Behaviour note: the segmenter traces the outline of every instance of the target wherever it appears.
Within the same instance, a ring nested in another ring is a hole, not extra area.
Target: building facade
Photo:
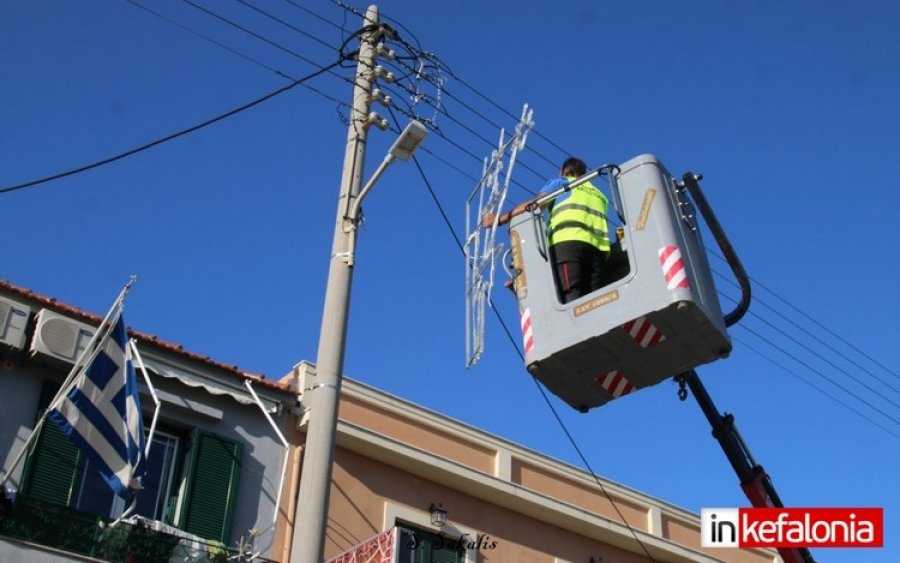
[[[124,507],[65,438],[47,424],[23,463],[9,472],[10,465],[73,363],[81,338],[99,324],[102,318],[0,280],[0,395],[6,399],[0,413],[0,460],[14,498],[5,500],[0,515],[0,561],[212,561],[241,560],[290,562],[296,529],[303,524],[304,511],[297,502],[308,408],[306,390],[316,385],[315,365],[302,361],[277,382],[205,358],[154,336],[131,330],[153,385],[140,384],[145,427],[156,426],[138,516],[109,528]],[[337,563],[582,563],[695,562],[774,563],[781,560],[772,550],[709,550],[700,547],[699,515],[567,464],[356,381],[343,380],[325,546],[325,559]],[[162,404],[154,426],[154,394]]]
[[[85,457],[52,422],[45,423],[20,464],[9,470],[40,417],[102,319],[6,282],[0,282],[0,391],[5,406],[0,411],[0,458],[8,492],[0,532],[0,561],[57,561],[83,557],[114,561],[155,560],[224,560],[242,546],[263,560],[285,560],[282,552],[285,518],[276,516],[283,474],[295,448],[285,447],[285,433],[297,442],[290,411],[297,398],[284,386],[187,352],[155,337],[131,331],[153,388],[139,378],[145,429],[154,428],[143,485],[133,516],[109,528],[126,507]],[[161,405],[154,419],[156,398]]]
[[[355,381],[345,380],[342,391],[325,551],[326,560],[464,563],[556,563],[711,562],[757,563],[781,561],[773,550],[707,550],[700,547],[700,524],[698,515],[536,452]],[[292,376],[294,388],[306,389],[315,384],[315,366],[301,362]],[[433,512],[446,518],[445,523],[432,524]]]

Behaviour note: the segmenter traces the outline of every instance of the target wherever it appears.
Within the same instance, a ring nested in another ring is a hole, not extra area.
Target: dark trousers
[[[602,287],[602,278],[603,268],[608,256],[607,252],[601,251],[587,243],[576,241],[566,241],[551,246],[550,251],[555,267],[557,286],[561,302],[567,303]]]

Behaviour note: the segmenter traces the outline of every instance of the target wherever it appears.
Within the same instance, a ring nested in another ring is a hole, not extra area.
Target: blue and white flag
[[[74,385],[56,407],[49,411],[47,416],[73,441],[101,473],[115,493],[124,499],[130,500],[135,492],[141,488],[141,478],[144,472],[145,437],[136,376],[128,349],[128,341],[123,318],[119,314],[112,328],[97,345],[95,356],[76,379]]]

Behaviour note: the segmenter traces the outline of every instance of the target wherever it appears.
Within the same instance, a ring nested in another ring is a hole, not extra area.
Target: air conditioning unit
[[[26,329],[31,311],[30,307],[6,298],[0,297],[0,344],[6,345],[15,349],[23,349],[26,339]]]
[[[31,346],[31,352],[73,364],[88,345],[95,332],[95,328],[87,324],[79,322],[47,309],[42,309],[37,313],[35,334]]]

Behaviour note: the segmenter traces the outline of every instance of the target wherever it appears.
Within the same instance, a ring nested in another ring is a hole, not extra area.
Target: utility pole
[[[350,259],[352,230],[346,228],[352,203],[359,195],[364,164],[369,111],[372,99],[377,38],[381,35],[377,5],[368,7],[360,40],[360,46],[338,206],[316,365],[315,385],[307,393],[312,394],[310,417],[306,438],[298,500],[295,511],[291,563],[321,563],[323,558],[338,413],[353,267]]]

